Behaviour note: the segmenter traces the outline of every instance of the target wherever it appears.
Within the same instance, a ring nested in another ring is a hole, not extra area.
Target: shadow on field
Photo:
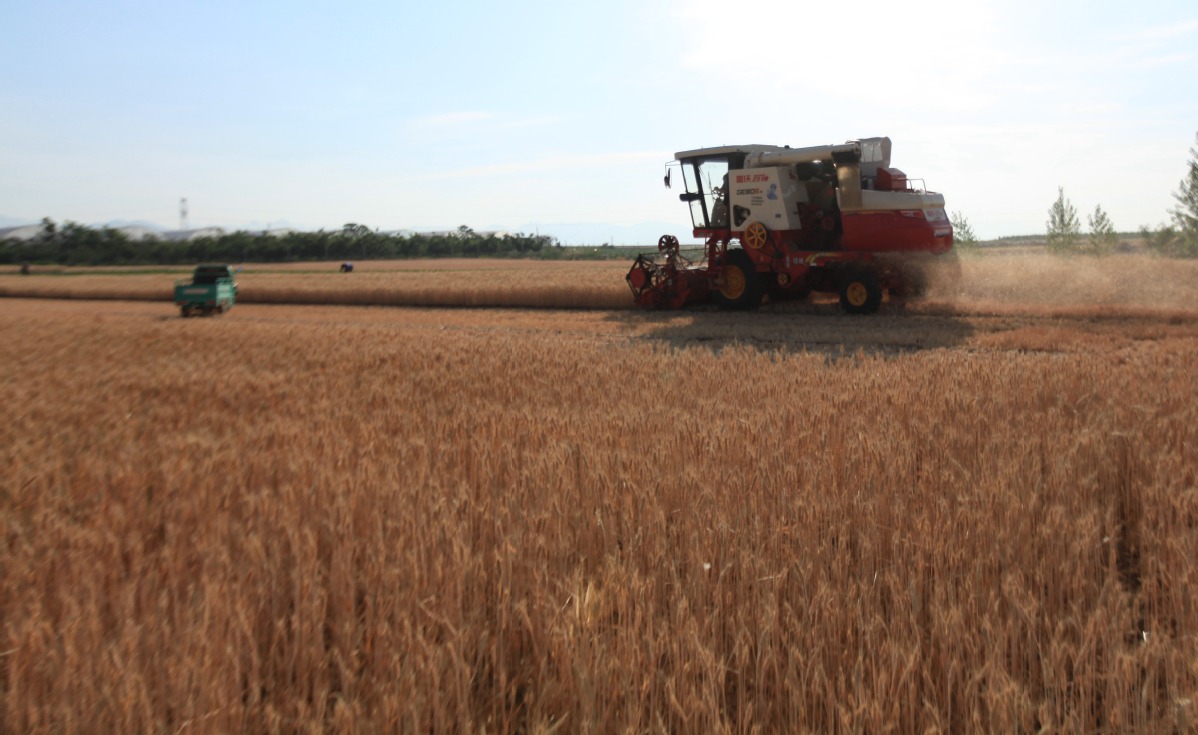
[[[709,306],[695,307],[673,312],[613,312],[608,319],[626,325],[628,331],[679,349],[704,348],[716,353],[733,346],[792,354],[818,354],[832,362],[860,355],[894,357],[932,349],[952,348],[961,345],[975,332],[973,326],[960,316],[916,313],[888,303],[876,314],[868,316],[852,316],[842,313],[836,302],[766,304],[754,312],[725,312]]]

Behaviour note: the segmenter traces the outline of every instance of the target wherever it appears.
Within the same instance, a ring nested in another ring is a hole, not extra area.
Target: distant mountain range
[[[14,218],[0,215],[0,228],[17,227],[36,223],[23,218]]]
[[[158,232],[167,231],[172,228],[164,227],[157,223],[141,220],[112,220],[107,222],[95,223],[87,223],[88,227],[97,228],[106,227],[117,228],[136,227]],[[32,220],[25,218],[16,218],[0,214],[0,229],[40,224],[41,218]],[[57,225],[62,226],[67,220],[60,220],[50,217]]]

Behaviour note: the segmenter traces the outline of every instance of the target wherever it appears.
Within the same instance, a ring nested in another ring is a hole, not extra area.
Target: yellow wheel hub
[[[846,296],[849,303],[855,307],[860,307],[864,305],[868,298],[868,290],[866,286],[859,282],[854,282],[849,285],[846,291]]]
[[[726,298],[733,300],[740,298],[746,290],[747,282],[744,272],[739,267],[729,267],[724,270],[722,293]]]
[[[764,246],[768,238],[768,232],[766,226],[759,222],[752,222],[746,228],[744,232],[744,245],[753,249],[758,249]]]

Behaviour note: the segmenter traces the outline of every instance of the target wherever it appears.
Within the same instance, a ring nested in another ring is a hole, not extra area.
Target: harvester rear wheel
[[[882,300],[882,289],[876,274],[870,270],[857,268],[845,272],[840,280],[839,290],[841,307],[847,314],[871,314],[877,312]]]
[[[721,308],[733,310],[749,310],[759,306],[766,290],[765,282],[747,253],[740,249],[727,251],[722,276],[722,285],[715,293],[716,301]]]

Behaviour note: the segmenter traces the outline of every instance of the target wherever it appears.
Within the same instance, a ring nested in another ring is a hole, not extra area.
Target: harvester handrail
[[[920,178],[905,178],[905,187],[902,191],[919,194],[928,193],[924,179]],[[918,181],[918,187],[916,184]]]

